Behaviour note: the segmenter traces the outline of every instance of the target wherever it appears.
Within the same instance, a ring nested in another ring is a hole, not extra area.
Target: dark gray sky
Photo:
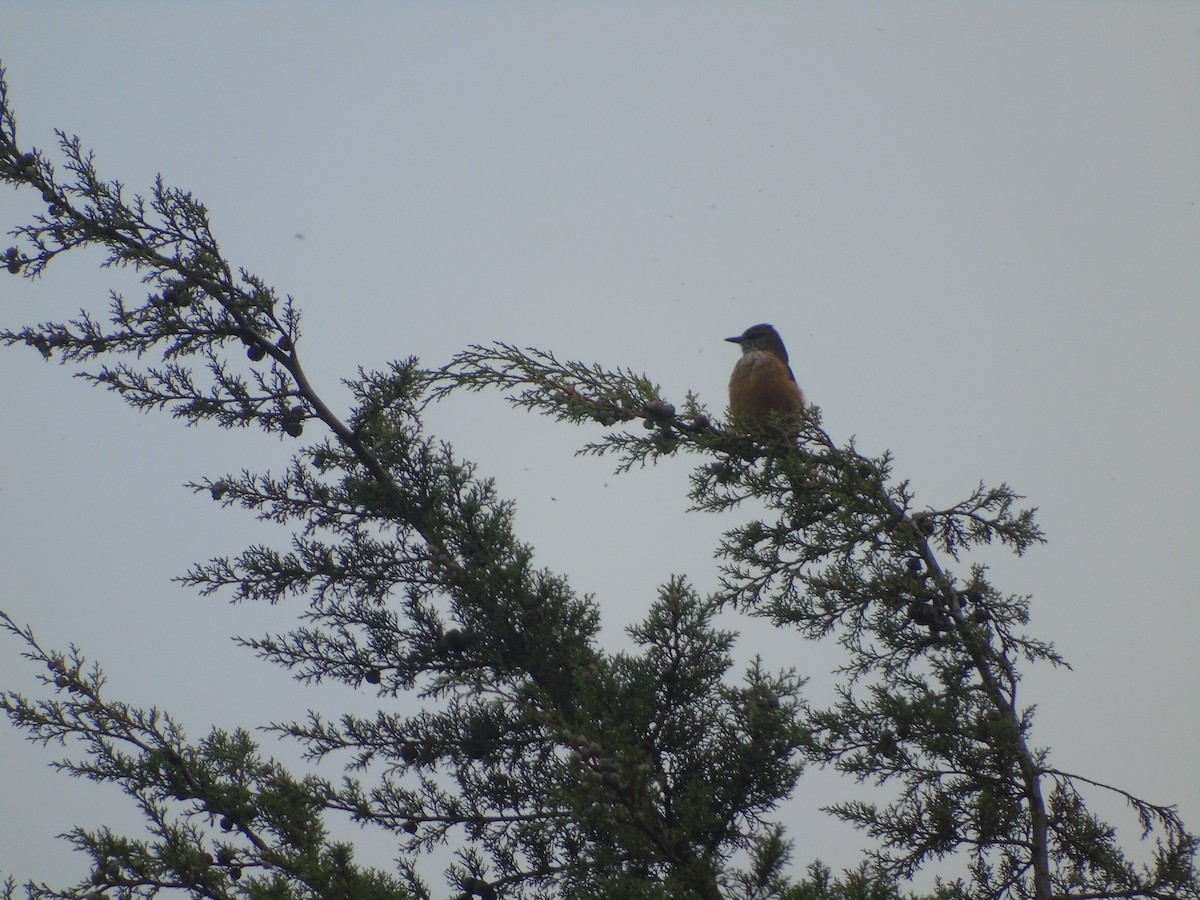
[[[720,340],[760,320],[775,323],[787,342],[798,379],[834,434],[874,454],[890,447],[921,502],[940,507],[966,495],[980,479],[1009,482],[1036,505],[1051,542],[1018,560],[986,554],[1000,589],[1034,595],[1032,632],[1055,643],[1075,670],[1030,672],[1025,699],[1040,705],[1035,741],[1053,747],[1056,765],[1180,807],[1193,829],[1200,828],[1200,616],[1193,562],[1197,545],[1200,276],[1200,5],[1179,3],[352,4],[7,4],[0,15],[0,47],[24,142],[46,147],[59,126],[94,148],[103,174],[145,191],[156,172],[207,202],[227,256],[294,296],[306,315],[305,366],[336,405],[347,401],[338,379],[413,353],[436,366],[470,343],[500,339],[645,372],[677,402],[689,388],[719,413],[736,350]],[[281,467],[290,448],[260,434],[183,429],[162,416],[142,417],[20,348],[0,354],[0,550],[5,577],[0,606],[56,648],[75,641],[108,669],[111,695],[175,711],[192,732],[292,718],[306,707],[371,709],[375,698],[336,686],[305,692],[233,646],[230,635],[284,629],[304,607],[237,608],[181,591],[168,580],[196,560],[287,537],[181,489],[183,481],[243,467]],[[534,419],[489,396],[456,398],[433,410],[431,425],[498,479],[540,561],[597,595],[612,646],[671,573],[686,572],[701,591],[716,586],[715,535],[739,519],[685,515],[686,463],[614,478],[609,462],[571,456],[592,434]],[[59,777],[6,725],[0,729],[0,871],[60,881],[83,870],[54,835],[77,823],[138,822],[109,792]],[[134,292],[136,280],[83,256],[61,260],[40,283],[0,278],[0,322],[9,327],[103,307],[110,286]],[[854,864],[863,841],[815,809],[854,790],[828,774],[809,774],[781,815],[798,841],[797,860]],[[838,654],[749,622],[741,650],[811,675],[810,697],[828,698]],[[35,671],[1,641],[0,687],[31,689]],[[23,221],[37,197],[0,194],[0,227]],[[364,851],[386,866],[391,848],[364,836]]]

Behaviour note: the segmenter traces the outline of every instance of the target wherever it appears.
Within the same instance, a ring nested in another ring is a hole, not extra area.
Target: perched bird
[[[729,384],[730,409],[733,420],[748,426],[762,428],[771,414],[791,413],[803,408],[804,398],[791,370],[786,349],[777,331],[770,324],[758,324],[749,328],[738,337],[730,337],[725,340],[741,345],[742,355],[734,367]]]

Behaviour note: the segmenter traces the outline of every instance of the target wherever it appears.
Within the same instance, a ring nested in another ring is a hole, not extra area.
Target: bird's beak
[[[742,343],[743,339],[740,335],[736,337],[729,337],[724,339],[725,341],[740,344]]]

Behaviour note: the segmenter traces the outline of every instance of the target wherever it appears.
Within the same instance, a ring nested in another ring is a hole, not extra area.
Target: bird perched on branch
[[[725,339],[740,346],[743,354],[734,367],[729,384],[730,412],[734,421],[755,428],[763,428],[772,414],[792,413],[803,408],[804,398],[790,367],[787,351],[777,331],[770,324],[753,325],[739,336]]]

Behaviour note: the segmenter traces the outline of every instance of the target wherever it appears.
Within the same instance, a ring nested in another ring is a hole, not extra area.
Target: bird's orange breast
[[[786,413],[795,411],[803,407],[803,396],[789,369],[788,365],[771,353],[760,351],[754,351],[744,354],[734,367],[729,386],[731,412],[734,418],[751,424],[762,425],[772,413]]]

